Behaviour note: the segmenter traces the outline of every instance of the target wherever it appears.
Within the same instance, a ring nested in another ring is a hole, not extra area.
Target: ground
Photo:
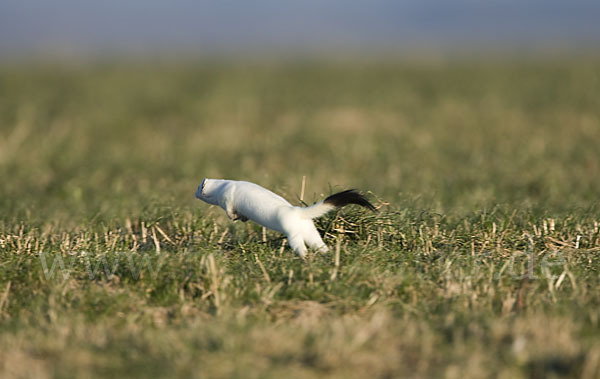
[[[436,62],[238,64],[197,62],[193,63],[7,64],[0,66],[0,372],[4,378],[157,377],[468,377],[598,377],[600,373],[600,174],[600,64],[594,58],[563,60],[484,60]],[[301,260],[287,247],[282,236],[251,223],[229,222],[221,210],[194,199],[194,192],[204,176],[254,181],[280,194],[296,205],[315,202],[340,189],[360,188],[380,210],[375,214],[351,205],[316,222],[331,251]]]

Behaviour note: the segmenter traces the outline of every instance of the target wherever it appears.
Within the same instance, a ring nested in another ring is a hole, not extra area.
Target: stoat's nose
[[[204,199],[204,190],[206,183],[207,179],[205,178],[204,178],[198,188],[195,195],[197,199]]]

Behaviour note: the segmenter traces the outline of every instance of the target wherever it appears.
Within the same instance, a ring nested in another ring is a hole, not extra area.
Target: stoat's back
[[[234,191],[235,207],[238,213],[258,223],[278,231],[282,231],[281,222],[283,213],[288,212],[294,207],[286,200],[280,196],[254,183],[242,181],[236,181]]]

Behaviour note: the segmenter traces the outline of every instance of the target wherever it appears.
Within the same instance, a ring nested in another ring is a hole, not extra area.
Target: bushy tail
[[[367,208],[372,211],[376,211],[376,208],[367,200],[365,196],[353,189],[344,191],[331,195],[324,200],[306,208],[301,208],[304,217],[310,219],[317,218],[336,208],[342,207],[349,204],[356,204]]]

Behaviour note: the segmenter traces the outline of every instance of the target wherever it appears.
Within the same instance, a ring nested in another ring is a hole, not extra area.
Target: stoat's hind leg
[[[311,225],[305,227],[303,238],[305,243],[311,248],[317,250],[322,253],[326,252],[329,250],[327,246],[323,241],[319,233],[312,222]]]
[[[305,245],[303,237],[301,234],[293,234],[295,235],[288,234],[287,236],[288,242],[290,246],[294,251],[294,252],[302,258],[305,258],[307,249]]]

